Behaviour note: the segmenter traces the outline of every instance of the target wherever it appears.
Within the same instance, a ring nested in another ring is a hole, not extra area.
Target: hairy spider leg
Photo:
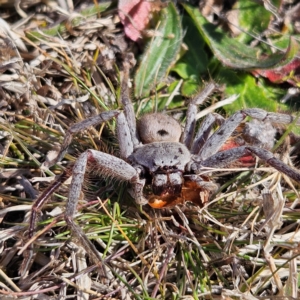
[[[191,148],[191,153],[194,154],[198,154],[200,150],[206,142],[207,140],[210,136],[214,125],[218,123],[219,126],[223,124],[225,120],[222,116],[216,113],[209,113],[204,119],[201,123],[197,132],[194,139],[193,144]]]
[[[50,165],[51,166],[62,160],[72,140],[73,135],[78,132],[82,131],[89,127],[108,121],[122,113],[118,110],[109,111],[103,112],[98,115],[84,120],[71,126],[67,132],[64,139],[57,157]],[[34,234],[34,230],[38,214],[41,208],[46,202],[51,195],[66,179],[72,175],[70,170],[68,169],[63,172],[61,176],[42,193],[35,202],[32,207],[29,226],[28,236],[30,240]],[[84,248],[88,251],[89,247],[85,247],[86,242],[91,247],[94,247],[92,243],[85,240],[88,240],[84,237],[80,240],[83,240]],[[76,233],[79,232],[75,224],[72,228]],[[99,255],[96,262],[100,263],[99,262]],[[68,199],[68,204],[70,201]],[[68,205],[71,206],[71,204]]]
[[[202,167],[219,168],[224,166],[240,158],[245,155],[249,154],[253,154],[255,155],[279,171],[283,173],[294,180],[300,183],[300,173],[294,169],[290,167],[274,156],[272,152],[269,151],[262,148],[250,146],[242,146],[233,148],[219,152],[211,156],[207,159],[203,161],[194,162],[191,166],[192,170],[193,170],[197,173],[201,173]]]
[[[87,150],[79,156],[74,165],[72,174],[73,174],[68,197],[68,200],[64,217],[67,224],[72,232],[82,245],[94,263],[99,264],[102,259],[95,247],[88,239],[80,227],[75,223],[73,219],[76,213],[78,202],[82,188],[86,167],[89,162],[98,166],[100,174],[104,176],[109,176],[121,181],[127,181],[131,183],[133,187],[132,189],[135,199],[139,200],[143,203],[143,189],[145,182],[144,180],[140,180],[137,172],[133,167],[123,160],[108,154],[94,150]]]
[[[33,237],[36,224],[37,217],[40,210],[45,203],[52,194],[59,186],[63,184],[63,182],[67,180],[71,175],[71,170],[67,169],[45,190],[43,192],[34,203],[32,206],[31,211],[29,224],[28,235],[29,240]]]
[[[129,126],[126,118],[124,114],[120,113],[117,117],[117,135],[119,144],[120,154],[121,158],[126,159],[132,154],[134,147]]]
[[[136,119],[133,106],[129,96],[129,90],[128,86],[129,76],[130,66],[131,68],[130,62],[130,58],[125,60],[124,65],[123,79],[121,85],[121,98],[123,106],[124,112],[130,133],[132,142],[134,148],[136,148],[140,143],[137,132]]]
[[[108,121],[117,116],[121,112],[118,110],[114,110],[110,111],[107,111],[103,112],[96,116],[91,117],[84,120],[71,126],[66,133],[64,139],[57,157],[51,164],[49,167],[50,167],[61,161],[65,155],[72,140],[74,134],[81,132],[89,127],[97,125]]]
[[[235,113],[224,122],[220,127],[207,141],[198,153],[199,159],[203,161],[207,159],[211,156],[219,151],[222,146],[231,135],[240,123],[248,116],[263,121],[268,121],[272,123],[290,124],[297,118],[292,116],[283,114],[266,112],[265,110],[256,108],[251,108],[242,110]],[[300,125],[300,120],[297,120],[296,125]]]
[[[216,83],[211,82],[197,95],[191,100],[188,106],[188,107],[186,115],[186,122],[184,130],[181,138],[181,142],[189,149],[191,148],[194,136],[195,129],[196,125],[196,115],[198,111],[198,106],[202,104],[207,100],[209,96],[217,87]]]

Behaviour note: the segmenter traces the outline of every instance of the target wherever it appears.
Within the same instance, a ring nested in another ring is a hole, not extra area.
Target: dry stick
[[[28,291],[24,292],[20,291],[21,292],[13,292],[0,289],[0,294],[8,295],[13,296],[28,296],[33,295],[40,294],[56,290],[60,288],[67,283],[63,280],[64,282],[60,284],[54,285],[48,288],[32,291]],[[82,273],[86,272],[86,273],[91,271],[95,268],[93,265],[92,267],[88,267],[84,272],[82,271],[76,275],[75,276],[71,276],[69,280],[68,278],[68,281],[72,282],[82,275]]]
[[[4,290],[0,290],[0,294],[2,294],[12,296],[28,296],[37,294],[41,295],[40,294],[48,292],[55,290],[62,287],[60,286],[62,285],[54,285],[54,286],[47,288],[33,291],[21,292],[13,292]]]
[[[63,277],[61,277],[62,281],[71,286],[75,288],[76,290],[81,291],[85,293],[87,293],[94,296],[103,297],[104,295],[90,289],[84,288],[76,284],[72,281],[67,278]]]
[[[16,285],[12,280],[12,279],[5,274],[5,271],[4,273],[0,267],[0,275],[15,291],[20,292],[21,292],[21,289],[17,286]]]
[[[161,284],[161,282],[166,274],[167,269],[167,265],[168,265],[172,257],[172,251],[174,250],[174,246],[169,246],[167,253],[166,258],[161,269],[159,278],[152,292],[151,297],[154,298],[157,296],[157,292]]]
[[[20,255],[30,246],[32,246],[32,243],[40,236],[44,233],[46,232],[54,226],[58,221],[58,219],[55,219],[49,224],[41,230],[37,232],[34,236],[32,236],[20,250],[18,253],[18,255]]]

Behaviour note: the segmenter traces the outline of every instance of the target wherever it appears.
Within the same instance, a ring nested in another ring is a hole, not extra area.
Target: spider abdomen
[[[156,142],[179,142],[181,134],[181,127],[179,123],[172,117],[168,115],[161,113],[154,113],[145,115],[139,120],[138,125],[138,131],[141,141],[145,144]]]

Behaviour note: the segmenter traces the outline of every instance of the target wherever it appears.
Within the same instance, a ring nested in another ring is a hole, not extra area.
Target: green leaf
[[[259,107],[269,111],[287,110],[285,105],[278,103],[278,99],[280,99],[283,94],[280,89],[273,89],[265,87],[263,84],[258,85],[255,78],[249,74],[239,72],[235,72],[228,69],[222,68],[218,75],[220,82],[226,84],[226,88],[225,90],[227,95],[238,94],[240,95],[238,99],[231,104],[224,107],[227,113],[232,113],[240,109],[254,107]]]
[[[154,32],[155,36],[150,41],[137,69],[134,80],[135,89],[134,92],[136,98],[140,98],[148,96],[152,88],[153,88],[166,76],[167,72],[171,65],[175,60],[180,48],[182,41],[182,32],[180,18],[177,9],[173,3],[169,3],[169,5],[161,11],[158,28]]]
[[[260,33],[267,29],[270,19],[272,15],[269,11],[265,9],[263,5],[257,2],[250,0],[246,0],[242,1],[238,1],[234,7],[238,12],[239,26],[246,32],[242,32],[238,37],[239,42],[247,43],[254,39],[248,32],[255,33]]]
[[[198,29],[216,57],[225,65],[237,69],[246,69],[269,68],[274,68],[280,65],[286,64],[292,60],[294,56],[299,50],[299,45],[291,40],[290,47],[284,52],[273,53],[267,56],[261,55],[261,50],[258,48],[252,48],[239,42],[234,39],[229,37],[219,28],[212,24],[208,23],[206,19],[200,14],[199,10],[192,7],[186,4],[183,4],[184,7],[191,17],[191,18]]]
[[[187,96],[185,97],[190,97],[194,95],[199,89],[200,84],[199,83],[197,80],[191,78],[185,81],[184,82],[182,86],[181,91],[182,95]]]
[[[201,35],[189,17],[185,16],[183,17],[182,26],[185,33],[184,38],[184,42],[188,48],[186,52],[180,60],[175,66],[172,70],[176,72],[178,75],[184,79],[188,79],[188,78],[193,76],[199,79],[201,74],[207,72],[208,60],[206,52],[204,49],[205,43]]]
[[[194,74],[194,68],[189,64],[185,62],[178,62],[172,69],[172,71],[176,72],[182,79],[187,79],[192,75],[190,74]]]

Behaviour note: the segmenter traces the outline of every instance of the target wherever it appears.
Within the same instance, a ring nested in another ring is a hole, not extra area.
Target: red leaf
[[[118,8],[119,12],[119,16],[124,28],[125,33],[130,40],[136,41],[141,38],[141,32],[145,29],[149,22],[149,17],[153,9],[153,2],[146,1],[140,0],[119,0]]]
[[[272,83],[280,83],[287,82],[297,87],[300,82],[300,57],[299,59],[300,51],[300,46],[297,40],[290,38],[289,45],[285,51],[285,58],[283,59],[276,65],[271,68],[261,69],[257,68],[252,71],[253,74],[257,76],[259,75],[269,79]]]
[[[269,79],[271,82],[276,83],[280,83],[287,82],[295,86],[300,83],[300,59],[298,58],[294,58],[291,62],[284,66],[279,67],[271,69],[257,69],[252,72],[255,75],[259,75]]]

